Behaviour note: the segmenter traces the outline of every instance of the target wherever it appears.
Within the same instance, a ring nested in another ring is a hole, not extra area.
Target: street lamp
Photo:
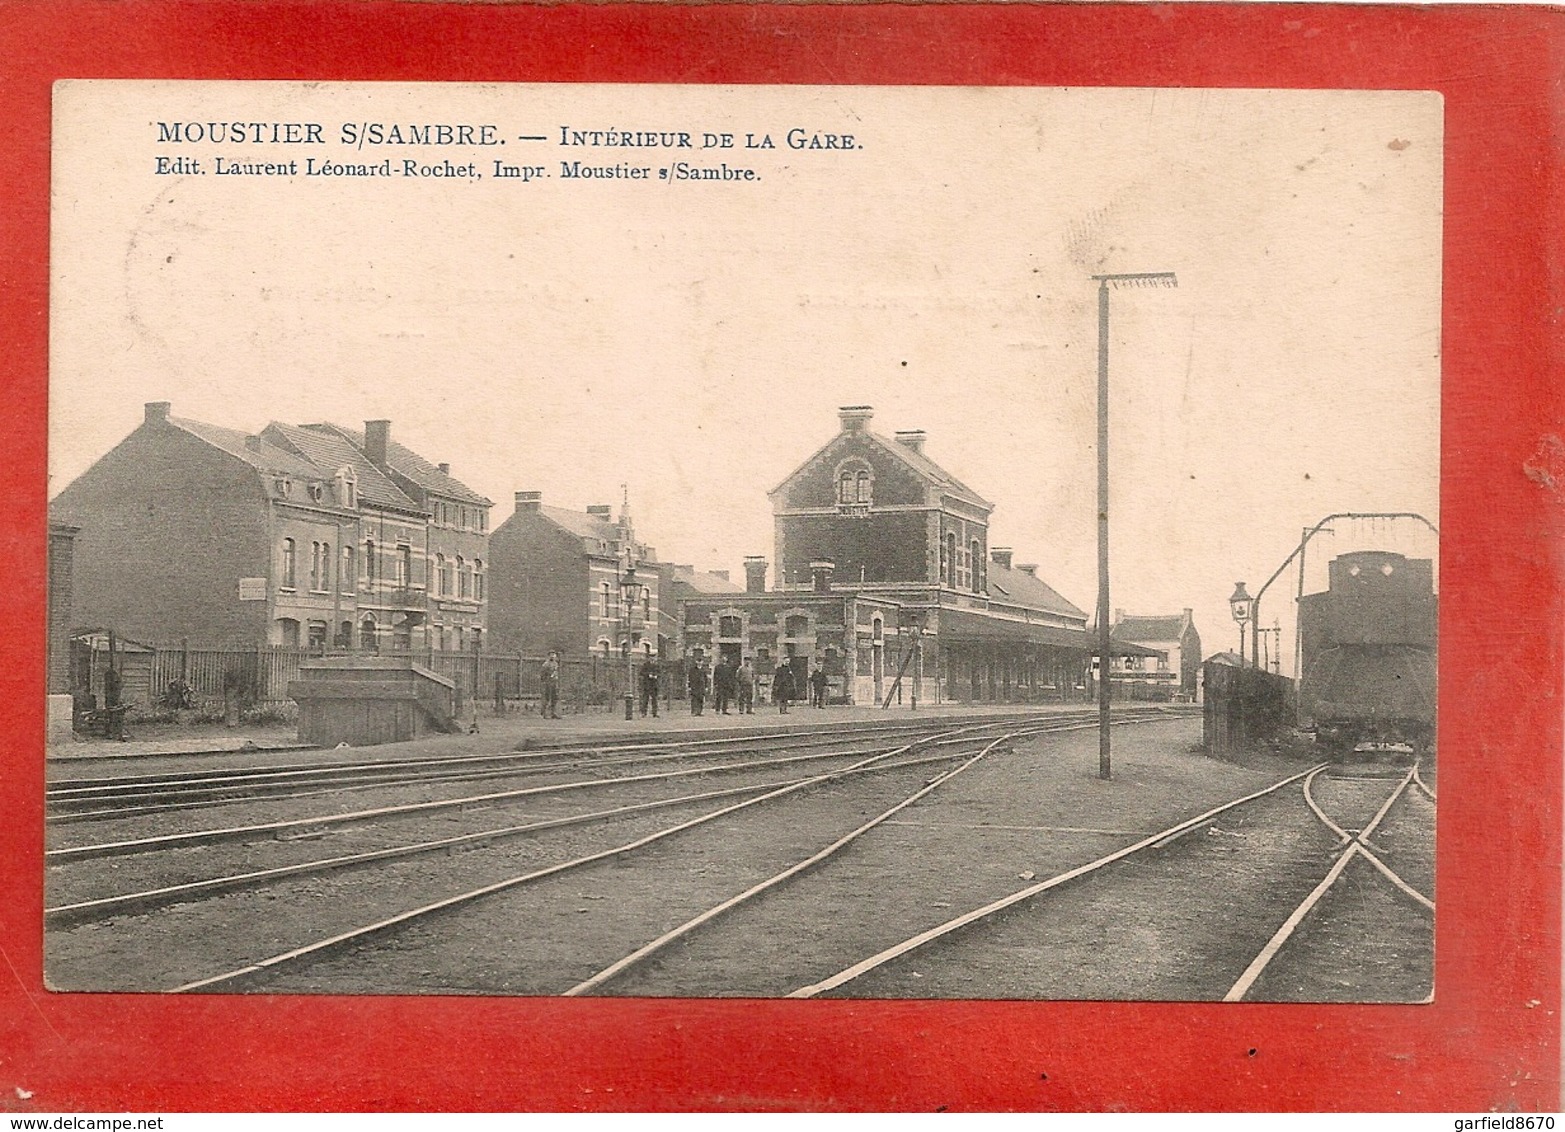
[[[1099,778],[1111,778],[1110,701],[1110,659],[1108,517],[1109,474],[1108,469],[1108,416],[1109,286],[1176,287],[1177,281],[1174,272],[1098,274],[1090,277],[1099,283],[1098,306],[1099,320],[1098,383],[1098,549],[1099,581],[1097,618],[1099,631]]]
[[[624,694],[625,720],[632,721],[635,696],[634,675],[634,654],[632,638],[632,610],[641,600],[643,585],[637,578],[635,563],[629,563],[619,581],[622,614],[624,625],[624,654],[626,661],[626,686]]]
[[[1246,591],[1245,582],[1236,582],[1236,588],[1229,600],[1233,618],[1239,627],[1240,639],[1239,657],[1240,667],[1244,667],[1245,645],[1245,625],[1251,618],[1254,599]]]

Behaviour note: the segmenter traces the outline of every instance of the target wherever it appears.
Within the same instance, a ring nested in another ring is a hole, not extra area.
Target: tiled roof
[[[676,567],[673,576],[674,584],[687,587],[696,593],[704,595],[724,595],[745,593],[745,587],[731,580],[710,572]]]
[[[1186,624],[1184,614],[1156,616],[1127,616],[1111,627],[1111,636],[1117,639],[1136,641],[1176,641],[1180,639]]]
[[[387,461],[392,469],[417,484],[426,491],[459,501],[485,506],[492,506],[492,501],[474,491],[410,449],[394,440],[389,440],[387,448]],[[303,426],[310,429],[329,430],[337,432],[362,451],[365,445],[363,432],[328,423]]]
[[[344,437],[332,431],[273,422],[267,426],[267,431],[277,436],[322,470],[318,473],[328,478],[343,466],[353,466],[359,498],[364,502],[416,511],[422,509],[376,467],[362,452]]]
[[[986,566],[991,598],[1005,602],[1085,620],[1086,614],[1042,580],[1022,570],[1006,567],[996,562],[991,562]]]
[[[169,423],[199,438],[207,443],[241,459],[263,472],[280,473],[312,479],[329,479],[331,474],[292,452],[262,440],[255,448],[249,447],[249,433],[182,418],[169,418]]]
[[[595,542],[601,541],[611,543],[619,537],[619,528],[615,523],[601,519],[591,514],[553,506],[541,506],[539,510],[544,516],[571,534]]]

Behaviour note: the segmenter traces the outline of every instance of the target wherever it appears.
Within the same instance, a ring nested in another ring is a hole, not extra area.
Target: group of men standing
[[[737,706],[739,714],[754,714],[757,685],[756,673],[748,657],[736,666],[726,657],[721,657],[709,673],[704,662],[694,661],[688,666],[687,683],[692,715],[702,715],[708,690],[712,693],[714,711],[721,714],[730,714],[730,707]]]
[[[691,714],[702,715],[710,693],[715,713],[729,714],[734,707],[741,714],[754,714],[758,688],[757,675],[748,656],[737,664],[722,655],[711,669],[701,660],[691,661],[685,669]],[[798,679],[791,664],[780,664],[773,674],[770,697],[781,713],[787,713],[791,703],[807,694],[813,707],[825,708],[828,679],[821,665],[816,665],[807,678]],[[658,717],[662,685],[662,668],[656,657],[648,657],[641,665],[638,681],[640,716]],[[542,713],[545,718],[558,719],[560,664],[558,654],[552,652],[544,663],[540,674]]]

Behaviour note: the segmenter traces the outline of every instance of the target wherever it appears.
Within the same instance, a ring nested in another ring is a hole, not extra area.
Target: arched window
[[[978,593],[983,591],[981,566],[982,562],[981,548],[979,541],[975,539],[970,542],[970,555],[971,571],[970,584],[973,592]]]
[[[296,560],[295,541],[291,538],[285,538],[282,542],[282,557],[280,579],[281,588],[292,590],[296,587]]]
[[[856,477],[856,503],[871,503],[871,478],[868,470],[860,470]]]
[[[373,616],[365,615],[360,624],[360,647],[367,650],[373,650],[378,647],[376,622]]]
[[[321,561],[320,570],[320,590],[324,591],[329,589],[331,584],[331,570],[333,562],[331,544],[327,542],[322,542],[320,556]]]
[[[396,577],[396,584],[399,589],[406,589],[411,582],[412,566],[411,547],[404,546],[399,548],[395,563]]]
[[[364,577],[369,583],[374,583],[376,572],[376,548],[373,540],[366,540],[364,547]]]
[[[454,592],[454,578],[452,561],[442,556],[440,568],[440,582],[441,592],[447,596],[452,596]]]
[[[472,577],[471,568],[460,555],[459,555],[456,559],[456,564],[458,587],[458,597],[462,599],[469,599],[471,595],[471,583]]]
[[[610,594],[611,588],[609,582],[602,582],[600,589],[600,616],[606,619],[610,617]]]
[[[483,601],[485,596],[485,586],[482,560],[475,559],[473,566],[473,599],[479,601]]]
[[[955,533],[948,533],[945,542],[946,572],[946,585],[954,590],[957,586],[958,569],[957,556],[957,543]]]
[[[447,594],[449,590],[449,582],[447,574],[447,563],[444,554],[437,554],[435,558],[435,582],[433,587],[437,596]]]
[[[837,502],[841,504],[854,502],[854,479],[852,471],[845,468],[841,473],[838,485]]]
[[[320,589],[320,542],[312,542],[309,581],[309,587],[312,592]]]
[[[345,591],[351,591],[356,579],[356,573],[355,548],[349,544],[342,547],[342,560],[339,579],[339,588]]]

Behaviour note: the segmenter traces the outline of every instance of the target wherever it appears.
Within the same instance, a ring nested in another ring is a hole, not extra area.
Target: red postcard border
[[[0,832],[0,1110],[811,1110],[1558,1110],[1560,1066],[1562,629],[1560,563],[1565,465],[1559,372],[1561,237],[1561,13],[1535,8],[1163,4],[561,5],[334,2],[0,0],[0,161],[7,196],[0,214],[0,325],[5,328],[4,560],[11,585],[0,588],[10,663],[0,666],[0,786],[5,796]],[[1441,788],[1436,1004],[1420,1007],[1037,1003],[610,1001],[447,998],[166,997],[49,994],[41,984],[41,843],[50,91],[64,77],[468,81],[1103,85],[1419,89],[1443,93],[1447,125],[1442,486]]]

